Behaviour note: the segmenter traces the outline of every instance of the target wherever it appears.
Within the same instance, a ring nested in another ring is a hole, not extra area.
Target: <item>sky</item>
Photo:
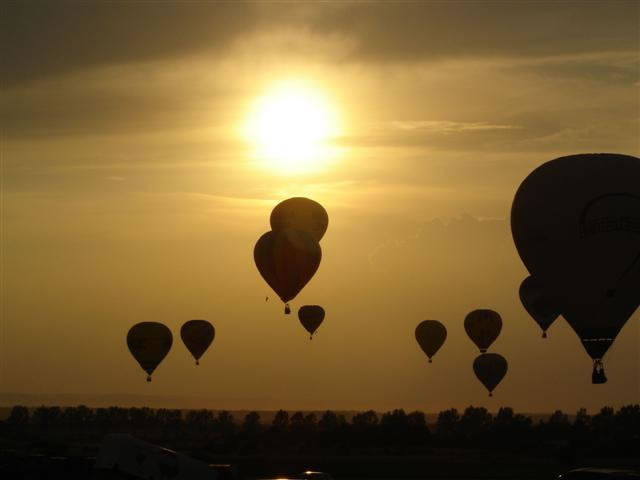
[[[509,222],[512,199],[521,181],[538,165],[565,154],[606,151],[640,156],[640,4],[636,2],[263,2],[3,2],[0,18],[1,228],[0,392],[57,395],[152,395],[158,398],[203,398],[203,407],[245,409],[417,409],[429,412],[472,404],[494,410],[504,405],[530,412],[619,406],[640,401],[640,311],[632,315],[605,358],[608,384],[591,385],[591,362],[573,331],[560,317],[545,340],[518,300],[518,287],[527,274],[514,247]],[[320,269],[291,305],[322,304],[328,315],[311,342],[294,315],[284,317],[281,304],[256,270],[252,252],[256,240],[268,229],[271,208],[291,196],[305,196],[320,202],[330,214]],[[288,132],[315,119],[327,127],[312,151],[283,162],[247,128],[278,93],[300,91],[312,112],[265,118],[269,128],[284,121]],[[503,331],[490,350],[506,357],[510,369],[491,399],[471,370],[477,350],[463,330],[464,315],[477,308],[492,308],[502,315]],[[174,345],[149,382],[125,346],[127,329],[141,321],[164,322],[174,333]],[[196,368],[179,336],[180,325],[192,318],[210,319],[216,329],[216,340]],[[424,319],[438,319],[448,328],[448,339],[430,365],[414,339],[414,328]]]

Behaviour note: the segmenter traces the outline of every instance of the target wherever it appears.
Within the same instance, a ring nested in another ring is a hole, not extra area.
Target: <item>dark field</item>
[[[356,413],[348,419],[340,412],[276,412],[265,421],[256,411],[240,415],[225,411],[134,408],[40,407],[34,408],[14,407],[0,426],[0,472],[3,478],[129,478],[122,475],[94,470],[94,463],[106,434],[124,433],[151,444],[169,448],[207,464],[228,464],[233,466],[233,476],[228,470],[223,478],[248,479],[294,475],[308,469],[330,472],[337,479],[552,479],[569,469],[587,466],[640,469],[640,405],[630,405],[615,411],[607,406],[592,417],[582,410],[571,418],[559,410],[539,422],[504,407],[494,415],[482,408],[469,407],[462,412],[451,409],[439,413],[432,424],[422,412],[395,410],[381,414],[371,411]]]

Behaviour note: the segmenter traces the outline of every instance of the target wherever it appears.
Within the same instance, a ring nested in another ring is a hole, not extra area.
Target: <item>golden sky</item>
[[[228,408],[440,409],[478,405],[540,411],[632,403],[640,398],[640,322],[636,311],[605,358],[608,384],[595,386],[590,383],[591,362],[571,328],[559,318],[545,339],[521,306],[516,292],[526,273],[511,239],[509,216],[514,191],[533,168],[560,155],[588,152],[640,153],[640,5],[636,2],[361,2],[291,3],[267,1],[210,3],[3,3],[1,19],[2,301],[0,324],[0,392],[182,395],[212,398],[213,405]],[[252,252],[256,239],[269,228],[269,211],[290,196],[307,196],[323,204],[330,216],[319,272],[291,304],[322,304],[328,315],[311,343],[294,315],[287,317],[255,267]],[[507,357],[510,370],[491,400],[470,367],[477,351],[463,330],[464,315],[475,308],[493,308],[503,315],[503,332],[491,349]],[[138,321],[163,321],[174,333],[174,346],[149,383],[125,347],[126,330]],[[282,164],[272,158],[283,152],[261,143],[259,129],[281,120],[292,130],[302,121],[320,122],[313,139],[322,143],[299,169],[294,156]],[[206,318],[216,326],[216,339],[197,369],[178,337],[181,324],[192,318]],[[416,325],[424,319],[439,319],[449,330],[448,340],[429,366],[412,336]],[[256,121],[281,90],[299,91],[311,110]]]

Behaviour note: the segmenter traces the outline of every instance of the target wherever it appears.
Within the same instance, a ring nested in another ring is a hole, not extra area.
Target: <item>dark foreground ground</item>
[[[534,480],[555,479],[557,475],[573,468],[589,466],[640,469],[640,458],[619,458],[604,455],[600,457],[591,454],[559,450],[555,452],[556,458],[516,452],[507,454],[479,449],[468,450],[438,449],[422,455],[395,455],[382,452],[378,455],[322,456],[307,455],[303,456],[225,456],[209,458],[215,464],[231,464],[232,470],[223,470],[220,476],[224,479],[242,479],[295,477],[297,473],[309,469],[319,470],[331,473],[335,480],[358,479],[427,479],[434,480],[455,479],[462,480],[491,479]],[[94,468],[95,457],[63,457],[4,450],[0,455],[0,479],[126,479],[130,477],[121,473],[100,471]]]
[[[93,467],[105,438],[122,435],[144,443],[141,452],[157,451],[164,447],[199,461],[202,465],[227,464],[233,466],[221,478],[245,479],[291,477],[306,470],[330,472],[335,479],[395,479],[468,480],[491,479],[535,480],[556,479],[559,474],[580,467],[624,468],[640,470],[640,405],[629,405],[616,410],[607,406],[593,416],[582,409],[572,418],[558,410],[546,419],[538,421],[505,407],[493,414],[483,408],[470,406],[460,413],[453,409],[440,412],[432,425],[421,412],[406,413],[400,409],[381,414],[371,411],[357,413],[350,418],[328,411],[323,413],[278,411],[267,424],[255,411],[238,420],[226,411],[195,410],[189,411],[141,408],[40,407],[33,409],[15,405],[6,421],[0,421],[0,479],[91,479],[128,478],[119,473],[98,471]],[[129,440],[118,440],[127,444],[127,452],[132,452]],[[160,477],[174,479],[175,474]]]

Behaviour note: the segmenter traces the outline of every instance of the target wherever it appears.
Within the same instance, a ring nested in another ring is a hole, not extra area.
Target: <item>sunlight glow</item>
[[[298,82],[283,82],[267,92],[255,102],[245,127],[245,136],[254,148],[253,157],[262,167],[282,173],[295,175],[320,170],[326,167],[338,151],[330,142],[339,134],[339,124],[336,111],[331,106],[331,102],[318,90]]]

